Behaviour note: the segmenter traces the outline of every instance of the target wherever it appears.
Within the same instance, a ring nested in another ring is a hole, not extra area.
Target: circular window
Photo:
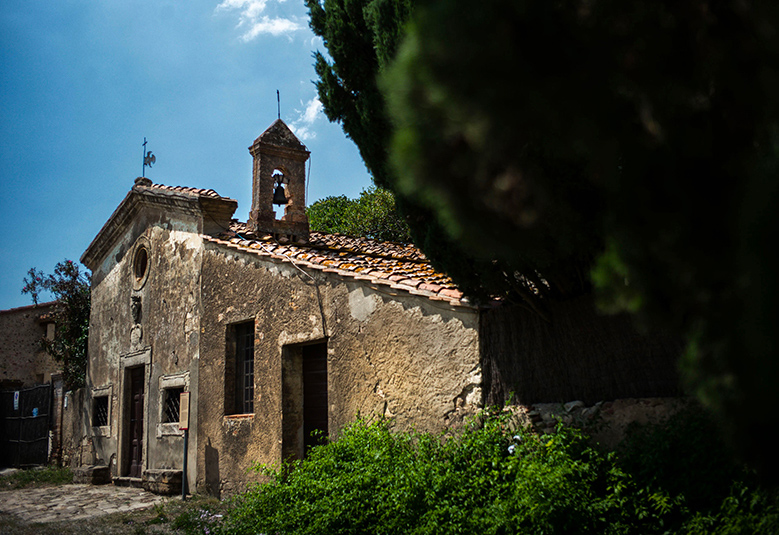
[[[133,261],[134,288],[139,289],[144,285],[148,276],[149,268],[149,257],[148,250],[144,245],[140,245],[136,248]]]

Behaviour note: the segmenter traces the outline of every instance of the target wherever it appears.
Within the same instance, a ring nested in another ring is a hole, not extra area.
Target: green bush
[[[689,507],[696,510],[706,510],[719,507],[721,501],[729,493],[732,482],[736,479],[751,479],[750,475],[736,460],[735,454],[720,438],[722,434],[716,424],[704,410],[694,405],[681,410],[666,421],[647,425],[631,425],[619,449],[620,465],[634,476],[638,485],[663,491],[671,495],[683,495]]]
[[[680,448],[661,448],[661,438],[677,427],[653,426],[635,434],[619,455],[597,450],[582,431],[560,426],[554,435],[538,435],[526,430],[512,431],[504,414],[486,414],[454,436],[391,431],[387,420],[370,423],[360,420],[342,431],[336,441],[310,449],[307,459],[274,469],[262,467],[271,480],[234,499],[222,525],[216,527],[224,533],[327,534],[472,534],[630,534],[775,533],[779,514],[776,499],[740,480],[733,484],[733,463],[713,474],[694,471],[710,467],[706,455],[687,470],[671,461],[674,455],[700,454],[695,447],[716,446],[709,436]]]
[[[688,535],[732,535],[775,534],[779,533],[779,509],[776,497],[771,498],[767,493],[749,488],[741,482],[733,483],[732,491],[722,502],[718,510],[709,513],[703,512],[697,512],[685,525],[681,533]]]

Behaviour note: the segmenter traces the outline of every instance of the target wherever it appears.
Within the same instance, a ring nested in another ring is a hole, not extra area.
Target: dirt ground
[[[195,496],[184,502],[179,498],[173,498],[147,508],[128,512],[122,512],[87,518],[41,523],[27,522],[17,516],[0,512],[0,535],[78,535],[97,534],[120,535],[169,534],[180,534],[184,532],[180,517],[190,518],[197,517],[202,510],[220,509],[222,505],[217,499]],[[184,522],[191,527],[193,522]]]

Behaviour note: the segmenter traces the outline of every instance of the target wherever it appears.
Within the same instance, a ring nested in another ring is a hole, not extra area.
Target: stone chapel
[[[176,492],[183,468],[183,432],[179,427],[182,393],[189,392],[187,477],[190,490],[220,495],[240,491],[254,476],[247,471],[253,462],[276,464],[286,458],[300,458],[324,435],[334,436],[357,416],[391,418],[395,427],[434,431],[457,425],[485,405],[512,399],[520,402],[588,400],[677,395],[673,350],[661,341],[643,339],[631,329],[627,318],[597,316],[588,297],[557,306],[561,321],[550,324],[524,309],[496,301],[479,307],[469,301],[445,274],[436,271],[417,247],[310,231],[305,211],[305,165],[310,153],[281,120],[277,120],[248,148],[254,162],[252,204],[248,222],[232,219],[238,203],[211,190],[157,184],[140,177],[80,258],[92,272],[92,304],[84,435],[92,450],[91,463],[108,467],[115,484],[139,484],[163,492]],[[284,216],[276,219],[273,201],[285,206]]]

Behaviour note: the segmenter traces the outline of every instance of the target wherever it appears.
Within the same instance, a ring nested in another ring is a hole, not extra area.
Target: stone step
[[[113,483],[115,486],[130,487],[139,488],[143,488],[143,479],[135,477],[122,476],[120,477],[113,477]]]
[[[143,488],[156,494],[171,495],[181,493],[182,481],[182,471],[169,469],[150,469],[144,471],[143,484]]]
[[[93,465],[89,466],[82,466],[75,469],[73,477],[73,483],[97,485],[107,484],[111,482],[110,468],[105,465]]]

